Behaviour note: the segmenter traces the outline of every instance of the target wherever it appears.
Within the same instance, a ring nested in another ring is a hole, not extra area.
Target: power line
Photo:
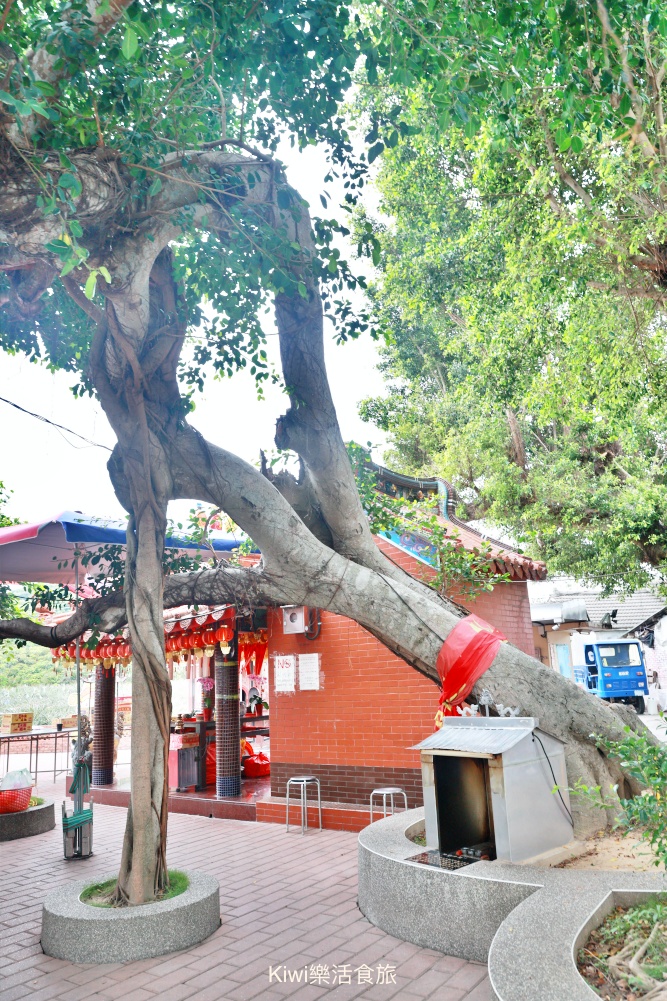
[[[59,430],[64,431],[76,437],[92,446],[101,448],[111,452],[113,450],[109,447],[93,441],[66,427],[50,420],[42,415],[30,411],[0,396],[0,401],[5,403],[23,413],[33,417]]]

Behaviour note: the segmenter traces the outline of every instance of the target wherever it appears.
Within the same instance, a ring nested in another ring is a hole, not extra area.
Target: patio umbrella
[[[65,512],[55,517],[35,524],[24,524],[0,528],[0,582],[32,582],[74,585],[76,575],[75,556],[112,544],[125,546],[126,542],[126,526],[121,522],[89,517],[77,512]],[[209,543],[216,552],[229,552],[238,547],[241,540],[220,532],[209,532]],[[209,547],[180,536],[167,536],[166,546],[181,551],[208,552]],[[58,566],[66,561],[68,566]]]
[[[64,512],[56,517],[39,523],[0,528],[0,582],[35,582],[74,586],[77,603],[79,599],[79,557],[85,552],[95,551],[106,545],[113,544],[124,546],[126,542],[126,526],[122,523],[87,517],[78,512]],[[76,644],[77,720],[77,754],[81,752],[81,703],[80,640],[77,636]],[[238,547],[241,541],[220,532],[210,532],[209,542],[215,552],[229,552]],[[179,536],[168,536],[165,546],[181,551],[210,552],[210,547]],[[74,794],[75,812],[80,813],[83,807],[83,789],[80,784]]]

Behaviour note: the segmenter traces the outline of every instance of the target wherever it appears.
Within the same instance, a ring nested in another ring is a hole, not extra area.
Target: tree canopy
[[[248,173],[248,163],[228,151],[249,151],[252,144],[261,145],[265,162],[283,136],[298,144],[325,143],[333,165],[346,165],[352,189],[363,182],[364,165],[356,164],[338,107],[364,42],[346,5],[328,1],[315,5],[299,0],[267,8],[255,3],[193,3],[160,10],[138,0],[93,5],[76,0],[58,12],[50,3],[8,4],[0,70],[4,78],[0,99],[6,122],[11,121],[0,169],[13,205],[1,215],[6,241],[15,247],[13,266],[5,249],[0,296],[6,305],[0,335],[4,348],[23,351],[81,375],[80,390],[90,389],[86,359],[94,324],[81,322],[80,310],[52,276],[79,280],[89,301],[101,301],[99,283],[108,283],[110,257],[133,232],[155,229],[156,220],[169,222],[185,236],[174,249],[176,275],[192,279],[184,284],[178,310],[193,335],[189,360],[180,367],[185,383],[200,385],[207,367],[229,374],[247,363],[260,380],[268,375],[258,312],[268,293],[296,289],[292,266],[304,250],[266,224],[257,205],[250,219],[238,189]],[[358,330],[358,322],[333,304],[343,273],[355,284],[330,245],[337,221],[324,219],[317,225],[319,274],[329,284],[331,312],[340,314],[342,333]],[[29,281],[16,253],[32,250],[30,224],[41,224],[42,247],[52,268],[31,269]],[[202,225],[202,205],[214,205],[226,227]],[[185,191],[174,201],[165,191],[178,169]],[[92,198],[89,189],[95,179],[103,182],[104,198]],[[208,160],[206,180],[197,175],[202,156]],[[281,191],[282,209],[289,211],[291,194]]]
[[[438,472],[454,482],[466,517],[486,517],[523,542],[553,570],[566,570],[610,588],[641,586],[664,572],[667,536],[664,484],[664,365],[665,335],[663,270],[665,138],[662,106],[667,49],[665,19],[656,4],[515,4],[499,7],[496,18],[484,3],[467,14],[454,3],[383,4],[382,37],[397,42],[374,86],[358,102],[385,147],[379,182],[387,221],[357,218],[360,246],[372,247],[381,273],[373,291],[376,311],[391,344],[384,354],[389,397],[364,403],[363,414],[393,434],[396,461],[411,472]],[[388,111],[398,105],[412,135],[402,140],[382,124]],[[397,43],[399,22],[406,37]]]

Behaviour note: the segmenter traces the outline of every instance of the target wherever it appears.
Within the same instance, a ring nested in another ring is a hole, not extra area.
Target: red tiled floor
[[[169,862],[172,866],[201,869],[216,875],[221,885],[221,928],[205,942],[189,951],[123,965],[84,966],[46,958],[39,948],[41,905],[45,893],[69,880],[90,877],[91,881],[114,873],[119,860],[125,810],[107,806],[95,806],[95,855],[88,860],[68,864],[62,857],[62,836],[59,827],[45,835],[2,844],[3,893],[0,914],[0,1001],[79,1001],[113,1001],[186,1001],[187,997],[202,1001],[278,1001],[282,1000],[391,1001],[395,998],[428,1001],[485,1001],[491,996],[484,966],[456,960],[446,961],[438,954],[401,942],[372,926],[356,908],[357,836],[341,831],[286,832],[282,826],[172,814],[169,823]],[[367,966],[371,983],[357,983]],[[349,973],[351,984],[333,982]],[[302,979],[289,982],[289,972]]]

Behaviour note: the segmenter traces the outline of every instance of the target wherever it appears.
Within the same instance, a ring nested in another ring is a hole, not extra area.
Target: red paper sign
[[[490,666],[496,655],[500,645],[506,638],[498,629],[476,615],[472,614],[459,621],[444,642],[437,659],[436,665],[442,685],[442,692],[439,702],[439,709],[435,718],[435,730],[441,728],[443,716],[456,715],[456,706],[460,706],[472,690],[475,683]]]

